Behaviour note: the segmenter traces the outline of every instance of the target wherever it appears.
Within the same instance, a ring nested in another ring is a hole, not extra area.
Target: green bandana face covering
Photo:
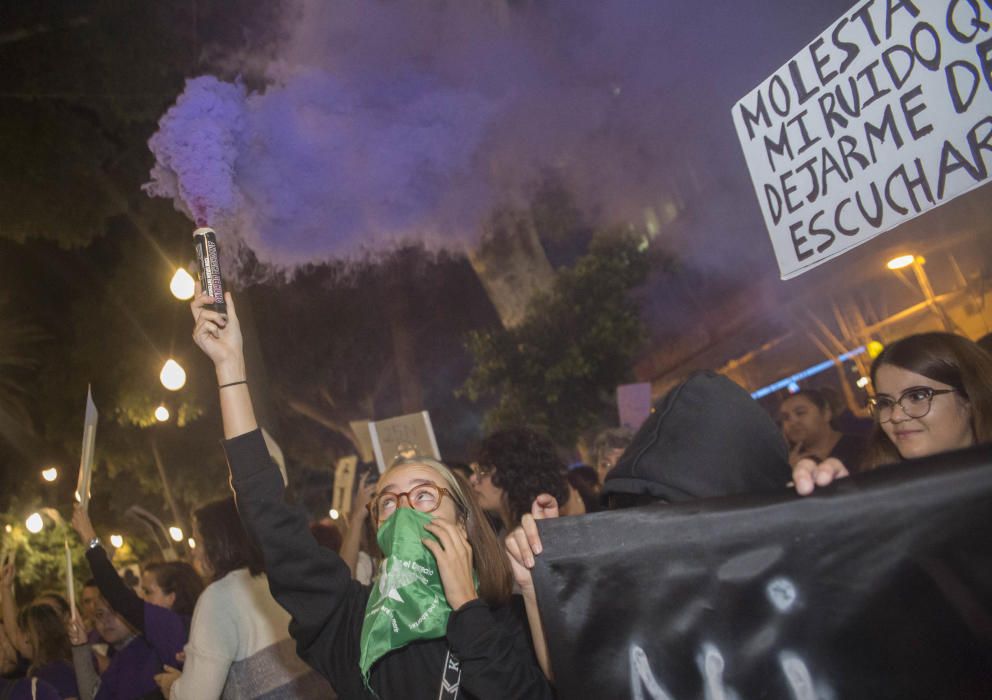
[[[373,664],[388,653],[418,639],[432,639],[444,636],[451,609],[447,602],[434,556],[422,543],[423,538],[437,539],[423,527],[432,520],[432,515],[409,508],[400,508],[379,527],[377,541],[386,558],[370,593],[361,634],[360,670],[367,686],[369,670]]]

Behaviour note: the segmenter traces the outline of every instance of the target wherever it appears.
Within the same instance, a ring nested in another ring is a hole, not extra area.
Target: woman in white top
[[[256,698],[280,700],[335,697],[326,681],[297,657],[288,629],[290,617],[271,596],[259,551],[251,542],[240,521],[233,498],[226,498],[196,510],[193,533],[197,546],[194,550],[194,562],[201,574],[212,581],[199,598],[193,616],[188,644],[185,648],[185,665],[182,672],[168,666],[156,679],[164,695],[171,700],[223,698],[229,700]]]

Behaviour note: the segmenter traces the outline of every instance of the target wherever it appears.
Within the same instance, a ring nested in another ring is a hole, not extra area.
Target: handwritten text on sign
[[[857,4],[789,62],[734,106],[733,117],[783,278],[788,279],[988,181],[992,162],[992,0],[872,0]]]

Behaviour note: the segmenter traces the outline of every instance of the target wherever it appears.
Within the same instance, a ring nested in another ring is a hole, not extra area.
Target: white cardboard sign
[[[871,0],[860,2],[733,107],[732,115],[783,279],[794,277],[989,181],[992,164],[992,5],[986,0]]]

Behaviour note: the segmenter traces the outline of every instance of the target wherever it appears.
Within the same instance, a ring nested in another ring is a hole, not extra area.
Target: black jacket
[[[309,532],[304,512],[284,502],[282,477],[269,456],[260,432],[256,430],[224,442],[239,512],[248,531],[258,541],[264,556],[272,596],[291,614],[290,633],[297,643],[298,655],[329,680],[341,698],[414,699],[437,699],[449,648],[461,664],[460,699],[552,698],[551,690],[535,660],[526,632],[508,605],[495,610],[480,601],[472,601],[450,615],[446,638],[413,643],[382,658],[371,668],[370,683],[374,695],[365,688],[359,669],[360,637],[370,588],[353,580],[347,566],[336,553],[318,545]]]

